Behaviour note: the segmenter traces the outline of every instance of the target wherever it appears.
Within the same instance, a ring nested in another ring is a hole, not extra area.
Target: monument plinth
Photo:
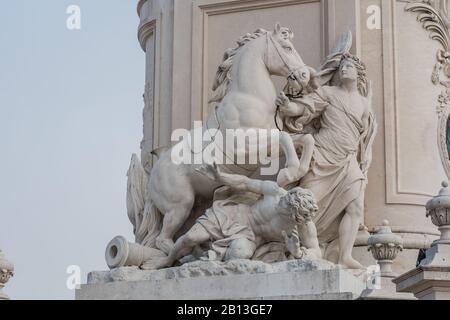
[[[316,299],[323,300],[350,300],[357,299],[366,287],[365,273],[355,276],[326,261],[291,261],[274,264],[268,264],[260,262],[235,260],[227,263],[211,262],[196,262],[173,268],[156,271],[142,271],[135,267],[121,268],[104,272],[93,272],[89,274],[88,283],[75,293],[77,300],[105,299],[138,300],[246,300],[251,299],[260,300],[265,299],[288,300]]]

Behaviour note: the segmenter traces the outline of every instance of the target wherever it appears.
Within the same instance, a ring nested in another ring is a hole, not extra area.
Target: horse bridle
[[[267,35],[267,57],[268,57],[269,53],[269,41],[271,41],[279,57],[289,71],[289,75],[287,77],[288,80],[296,81],[300,84],[300,79],[298,79],[296,75],[296,71],[302,68],[306,67],[306,64],[301,65],[301,66],[294,70],[287,62],[285,58],[282,53],[281,54],[279,47],[281,45],[274,40],[272,35],[268,32]],[[277,118],[280,113],[280,108],[278,105],[274,117],[274,121],[277,128],[280,132],[283,131],[279,125],[278,123],[278,119]],[[266,64],[268,67],[268,58],[267,59]]]
[[[296,77],[296,71],[307,66],[303,63],[302,65],[295,69],[292,68],[286,60],[280,50],[280,44],[278,43],[274,40],[272,35],[268,32],[267,35],[267,58],[266,65],[268,65],[269,42],[269,38],[272,43],[279,57],[289,71],[287,78],[289,80],[300,82],[300,81],[301,80]]]

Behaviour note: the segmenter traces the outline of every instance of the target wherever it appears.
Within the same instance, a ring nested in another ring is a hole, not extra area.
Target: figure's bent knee
[[[229,247],[226,253],[225,258],[226,261],[232,260],[245,259],[250,259],[253,257],[256,247],[255,243],[247,239],[237,239],[239,240],[234,240]]]
[[[181,241],[184,247],[185,246],[192,247],[196,245],[197,245],[197,238],[193,233],[189,233],[183,236],[182,235]]]

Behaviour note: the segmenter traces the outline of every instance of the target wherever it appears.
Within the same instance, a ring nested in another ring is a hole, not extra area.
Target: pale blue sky
[[[126,174],[131,154],[139,151],[142,127],[142,96],[144,85],[144,55],[136,38],[138,20],[135,0],[28,0],[20,1],[0,0],[0,177],[0,247],[16,268],[16,274],[4,290],[14,299],[72,299],[75,293],[66,289],[67,265],[79,265],[82,269],[84,282],[88,271],[106,269],[104,251],[106,245],[115,235],[123,235],[132,240],[131,224],[127,220],[125,200],[126,192]],[[70,32],[66,27],[66,9],[70,4],[80,5],[82,12],[82,30]]]

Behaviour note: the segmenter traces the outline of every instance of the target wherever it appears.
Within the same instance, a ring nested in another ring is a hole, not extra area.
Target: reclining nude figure
[[[213,207],[207,210],[204,215],[199,218],[194,226],[184,235],[177,240],[173,248],[166,257],[155,257],[144,263],[141,268],[147,270],[154,270],[171,266],[178,260],[189,255],[196,246],[211,241],[213,250],[217,253],[217,260],[227,261],[239,259],[250,259],[254,256],[256,249],[265,244],[273,242],[285,243],[286,251],[296,259],[301,259],[306,255],[310,258],[321,258],[322,254],[320,249],[315,225],[312,220],[318,209],[313,194],[308,190],[297,188],[287,191],[274,182],[268,181],[254,180],[241,175],[226,174],[220,171],[217,165],[206,165],[197,170],[201,173],[214,180],[239,192],[252,192],[261,196],[253,205],[240,204],[231,200],[215,201]]]

